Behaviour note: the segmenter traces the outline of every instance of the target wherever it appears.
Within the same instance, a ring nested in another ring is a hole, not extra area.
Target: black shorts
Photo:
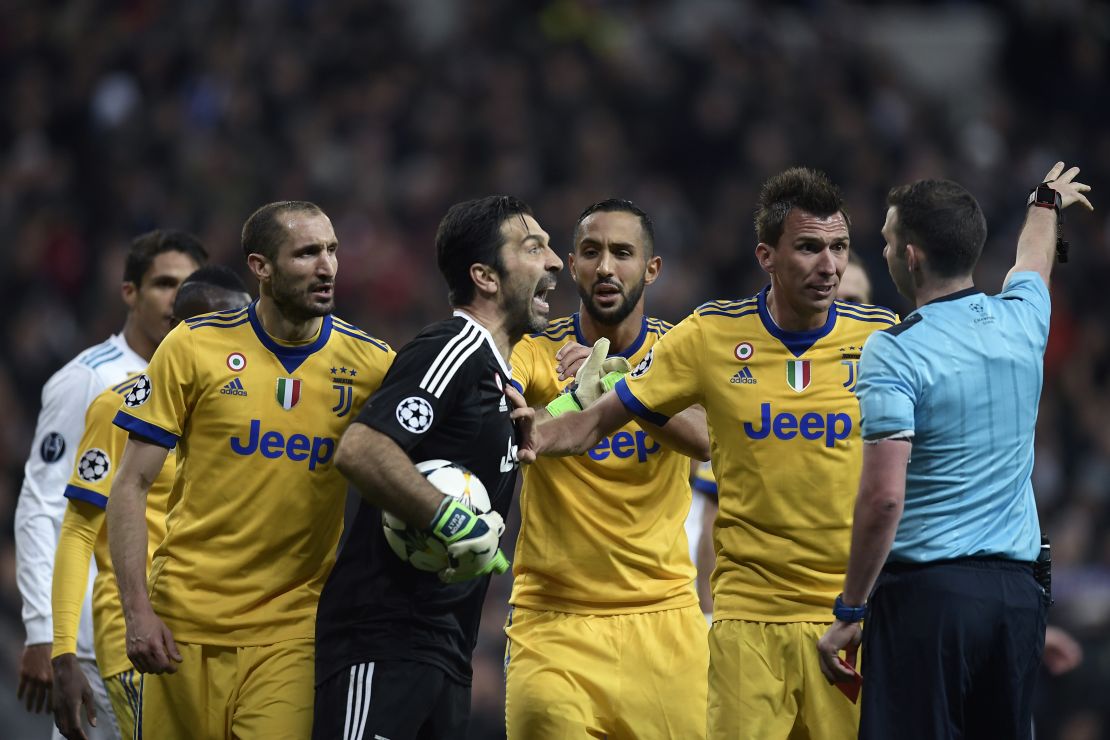
[[[920,566],[887,565],[869,602],[869,615],[863,627],[862,664],[863,688],[859,739],[864,740],[1015,739],[1030,739],[1033,694],[1043,651],[1047,606],[1043,591],[1033,578],[1031,565],[1012,561],[972,558]]]
[[[432,740],[465,738],[470,712],[470,686],[456,682],[440,669],[426,664],[408,661],[379,661],[354,665],[335,674],[316,687],[312,740]]]

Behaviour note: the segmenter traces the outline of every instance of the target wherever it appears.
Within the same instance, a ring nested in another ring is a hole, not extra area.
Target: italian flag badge
[[[276,382],[276,399],[278,403],[283,409],[287,411],[291,409],[299,402],[301,393],[301,380],[289,378],[278,378]]]
[[[810,385],[811,379],[810,360],[793,360],[787,362],[787,381],[789,386],[796,392],[802,392]]]

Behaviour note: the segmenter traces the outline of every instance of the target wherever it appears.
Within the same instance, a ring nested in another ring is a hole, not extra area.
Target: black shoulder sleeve
[[[880,330],[893,336],[897,336],[911,328],[922,320],[921,314],[913,314],[900,323],[888,327]]]

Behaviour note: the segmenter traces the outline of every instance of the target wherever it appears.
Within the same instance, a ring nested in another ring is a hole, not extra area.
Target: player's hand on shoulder
[[[455,583],[491,573],[501,574],[508,570],[509,563],[499,548],[499,539],[505,528],[501,515],[494,510],[485,514],[477,514],[452,497],[446,497],[432,525],[432,533],[446,544],[451,565],[438,574],[445,583]]]
[[[1089,210],[1093,210],[1093,206],[1083,193],[1090,192],[1091,186],[1073,181],[1080,171],[1079,167],[1074,166],[1065,170],[1065,162],[1057,162],[1046,175],[1044,181],[1061,196],[1061,208],[1064,209],[1077,202],[1081,203]]]
[[[29,712],[38,713],[51,710],[52,673],[50,659],[52,643],[40,643],[26,646],[21,656],[20,665],[20,680],[16,697],[23,701]]]
[[[128,657],[136,669],[143,673],[159,674],[177,672],[176,663],[182,662],[182,657],[178,651],[172,633],[160,618],[148,607],[146,611],[138,613],[127,622],[126,647]]]
[[[55,724],[62,736],[70,740],[88,740],[81,721],[81,709],[83,704],[90,725],[96,726],[96,715],[94,697],[89,683],[81,669],[75,653],[66,653],[52,660],[53,674],[53,711]]]

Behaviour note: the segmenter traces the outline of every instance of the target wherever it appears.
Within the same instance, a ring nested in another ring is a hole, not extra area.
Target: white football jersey
[[[148,363],[129,347],[121,334],[117,334],[81,352],[52,376],[42,388],[42,404],[15,514],[16,558],[17,581],[23,602],[22,615],[26,631],[26,644],[51,643],[53,638],[51,591],[55,552],[67,503],[64,493],[83,431],[86,409],[99,393],[145,367]],[[96,572],[95,564],[90,564],[89,586],[82,612],[77,649],[78,658],[93,660],[93,645],[91,591]]]

